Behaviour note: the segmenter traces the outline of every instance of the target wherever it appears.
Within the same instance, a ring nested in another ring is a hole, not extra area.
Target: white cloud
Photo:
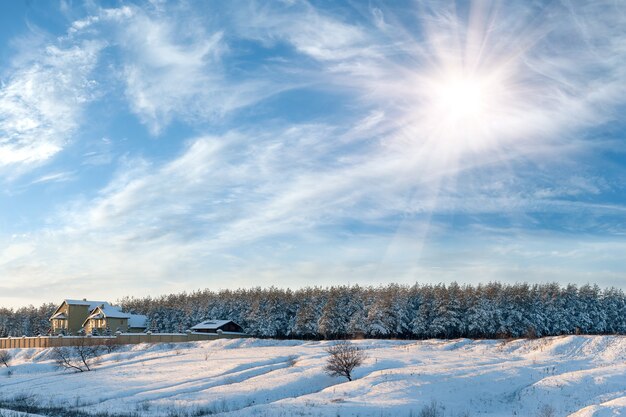
[[[237,16],[238,32],[245,36],[264,42],[286,41],[294,46],[300,52],[318,60],[331,62],[366,56],[372,40],[365,29],[342,21],[322,12],[305,2],[295,2],[295,4],[283,5],[279,4],[258,6],[253,3],[246,8],[239,8],[234,12]]]
[[[52,173],[41,176],[31,182],[31,185],[36,184],[46,183],[53,182],[64,182],[69,181],[75,178],[75,172],[55,172],[57,173]]]
[[[4,258],[0,272],[44,282],[49,276],[73,285],[82,279],[113,278],[126,295],[138,276],[146,279],[140,285],[172,289],[171,277],[185,276],[197,283],[206,275],[248,286],[257,275],[270,282],[291,284],[292,276],[315,283],[322,274],[332,283],[358,274],[364,280],[465,279],[469,281],[513,277],[521,279],[574,276],[580,281],[600,265],[603,247],[594,237],[572,238],[564,235],[552,242],[540,233],[506,235],[510,230],[472,229],[486,214],[504,223],[542,230],[541,214],[557,217],[549,223],[556,228],[615,236],[624,231],[604,219],[623,215],[623,205],[584,201],[584,196],[600,196],[615,186],[576,164],[581,152],[593,152],[595,144],[584,135],[584,128],[600,125],[613,117],[626,89],[626,43],[619,31],[625,22],[623,15],[602,13],[593,7],[571,15],[538,11],[526,4],[504,5],[501,12],[489,9],[465,22],[449,10],[421,8],[417,32],[387,10],[367,11],[365,20],[351,23],[321,12],[303,2],[286,5],[229,9],[235,27],[222,27],[210,21],[204,28],[184,10],[169,21],[165,3],[152,10],[99,11],[98,17],[73,24],[75,40],[102,25],[114,32],[126,98],[132,111],[156,135],[176,119],[199,127],[296,84],[343,94],[351,112],[338,121],[283,126],[273,121],[242,126],[225,134],[201,135],[188,142],[180,154],[162,163],[130,155],[122,161],[114,178],[93,197],[78,198],[60,208],[49,220],[50,228],[30,236],[34,251]],[[440,81],[437,74],[462,69],[465,58],[486,78],[494,77],[506,91],[496,91],[487,117],[465,129],[449,128],[447,114],[428,110],[432,84]],[[232,43],[241,38],[271,47],[289,45],[292,50],[251,76],[253,70],[236,79],[231,72]],[[39,118],[16,117],[2,129],[20,132],[59,122],[55,132],[72,132],[77,119],[46,112]],[[579,270],[536,257],[544,250],[559,252],[557,258],[580,256]],[[441,216],[457,217],[470,223],[451,234]],[[623,268],[614,266],[602,271],[607,281],[621,274]],[[468,230],[477,232],[454,245],[449,243]],[[45,154],[44,144],[62,147],[63,141],[45,140],[39,153]],[[624,245],[616,244],[609,257],[613,262]],[[21,99],[11,100],[14,115],[19,113]],[[287,87],[279,86],[276,80],[287,73]],[[571,17],[583,31],[572,31]]]
[[[125,86],[125,94],[131,109],[155,136],[175,119],[182,120],[191,124],[200,124],[223,119],[232,112],[257,102],[267,96],[275,93],[286,87],[271,86],[260,78],[252,79],[234,78],[221,58],[230,51],[221,27],[214,28],[204,20],[195,15],[194,11],[172,6],[164,10],[162,5],[152,10],[126,9],[126,13],[111,14],[108,10],[100,12],[107,15],[105,20],[114,23],[109,27],[116,37],[116,46],[121,54],[121,78]]]
[[[0,264],[6,264],[14,260],[24,257],[29,256],[34,250],[33,244],[25,243],[17,243],[6,246],[0,253]]]
[[[133,20],[124,31],[121,41],[126,52],[126,62],[124,66],[124,78],[126,85],[126,94],[130,102],[132,111],[138,115],[154,134],[170,123],[174,115],[181,117],[192,117],[206,111],[219,114],[226,111],[228,106],[222,103],[225,97],[219,92],[220,74],[220,55],[223,48],[222,35],[218,33],[199,39],[190,45],[178,44],[174,41],[176,31],[165,21],[155,21],[142,16]]]
[[[97,42],[86,42],[66,47],[51,44],[39,48],[40,54],[35,58],[18,60],[18,67],[13,68],[10,75],[0,88],[0,169],[9,166],[14,168],[13,175],[28,167],[45,162],[62,150],[70,141],[74,132],[78,126],[85,103],[92,99],[94,88],[94,81],[90,78],[90,74],[96,63],[102,45]]]

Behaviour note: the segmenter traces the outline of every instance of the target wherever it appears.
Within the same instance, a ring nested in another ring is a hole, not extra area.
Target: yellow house
[[[102,334],[108,332],[114,333],[118,331],[125,332],[142,332],[146,330],[147,326],[147,317],[143,315],[131,314],[122,312],[120,308],[106,303],[96,307],[85,320],[82,327],[87,334],[95,333]]]
[[[111,305],[107,302],[102,301],[98,301],[66,299],[62,303],[55,311],[50,318],[51,326],[51,333],[55,335],[61,334],[70,335],[75,335],[83,330],[87,333],[92,333],[94,329],[99,333],[103,333],[109,330],[112,332],[118,331],[127,332],[143,332],[147,327],[147,316],[123,313],[120,308]]]
[[[84,299],[80,300],[66,299],[62,303],[55,311],[49,320],[51,323],[51,332],[56,335],[61,334],[77,334],[81,329],[85,320],[90,314],[91,311],[99,305],[108,304],[108,303],[101,301],[91,301]]]

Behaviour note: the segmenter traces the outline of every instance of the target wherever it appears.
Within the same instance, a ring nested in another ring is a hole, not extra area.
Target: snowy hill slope
[[[114,353],[103,355],[94,372],[78,373],[58,370],[51,359],[49,350],[16,350],[10,378],[6,369],[0,370],[0,398],[7,400],[20,396],[45,405],[57,405],[91,412],[128,413],[145,416],[165,416],[175,410],[181,415],[267,416],[419,416],[424,407],[434,404],[440,416],[563,416],[590,417],[626,415],[626,337],[610,336],[569,336],[530,340],[501,341],[439,340],[413,341],[363,340],[354,342],[367,351],[368,357],[364,365],[356,370],[354,382],[327,376],[323,372],[328,342],[282,341],[253,339],[223,340],[176,345],[141,345],[125,347]]]

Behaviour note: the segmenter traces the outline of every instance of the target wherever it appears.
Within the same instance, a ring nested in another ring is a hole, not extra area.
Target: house
[[[229,333],[243,333],[243,328],[239,325],[231,320],[207,320],[203,322],[196,325],[191,328],[191,331],[199,333],[218,333],[218,330],[222,332]]]
[[[98,306],[91,311],[89,315],[84,321],[82,327],[87,334],[95,333],[102,334],[108,332],[117,332],[115,331],[138,333],[147,330],[147,316],[143,315],[131,314],[122,312],[121,308],[105,303]]]
[[[80,300],[65,299],[59,307],[55,311],[49,320],[51,323],[51,332],[56,335],[61,334],[76,334],[82,329],[85,319],[89,316],[91,311],[99,305],[109,304],[103,301],[92,301],[84,299]]]
[[[95,329],[100,332],[105,332],[107,328],[113,332],[119,330],[125,332],[141,332],[145,330],[147,326],[147,316],[130,314],[122,312],[120,308],[111,305],[107,302],[103,301],[99,301],[66,299],[62,303],[55,311],[49,320],[51,323],[51,333],[55,335],[63,334],[68,335],[76,335],[83,329],[86,333],[90,333]]]

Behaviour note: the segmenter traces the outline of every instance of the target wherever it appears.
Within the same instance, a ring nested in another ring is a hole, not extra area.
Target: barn
[[[206,320],[192,327],[190,331],[201,333],[218,333],[218,329],[222,332],[229,333],[243,333],[243,328],[239,325],[231,320]]]

